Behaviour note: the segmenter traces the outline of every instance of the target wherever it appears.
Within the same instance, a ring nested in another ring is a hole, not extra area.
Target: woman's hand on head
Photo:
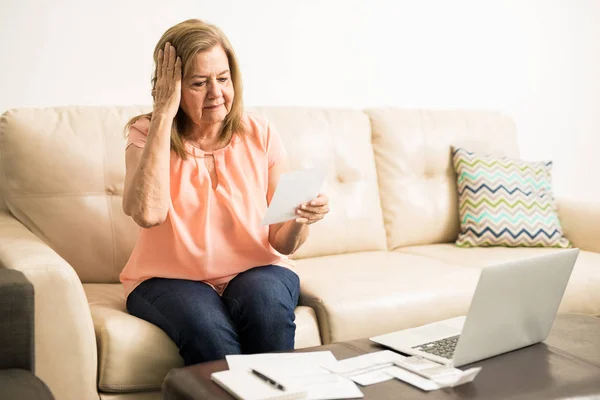
[[[153,93],[154,101],[154,113],[162,114],[172,119],[175,118],[180,105],[181,95],[182,63],[180,57],[176,56],[176,50],[168,41],[163,49],[159,49],[156,71],[156,80]]]
[[[325,217],[330,210],[329,205],[329,200],[327,196],[323,194],[319,194],[316,198],[307,203],[301,204],[296,210],[296,215],[298,216],[295,220],[296,223],[304,224],[309,225],[319,221]]]

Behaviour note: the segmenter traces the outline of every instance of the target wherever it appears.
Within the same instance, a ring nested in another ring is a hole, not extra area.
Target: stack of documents
[[[211,375],[211,379],[237,399],[242,400],[284,400],[307,399],[307,390],[287,388],[281,389],[271,385],[267,384],[257,376],[246,371],[234,370],[227,370],[225,371],[216,372]]]
[[[393,379],[398,379],[426,391],[457,386],[472,381],[482,368],[474,368],[464,371],[429,361],[419,357],[406,357],[388,350],[384,350],[339,361],[328,351],[300,353],[286,353],[227,356],[229,370],[212,374],[212,379],[238,399],[245,400],[274,399],[297,399],[322,400],[363,398],[363,394],[357,385],[366,386]]]
[[[291,392],[305,392],[306,399],[313,400],[348,399],[365,397],[356,384],[350,379],[334,374],[319,365],[324,364],[329,364],[338,362],[330,351],[323,352],[289,353],[246,355],[239,355],[227,356],[227,360],[230,371],[238,371],[242,374],[257,376],[253,371],[257,372],[272,379],[275,383],[264,382],[265,386],[271,385],[275,387],[279,384]],[[244,393],[248,396],[253,393]],[[240,397],[245,399],[251,397]]]
[[[366,386],[395,378],[427,391],[456,386],[473,381],[481,369],[481,367],[471,369],[464,371],[455,368],[442,365],[419,357],[406,357],[389,350],[385,350],[327,364],[322,364],[323,367],[334,373],[348,378],[361,385]]]

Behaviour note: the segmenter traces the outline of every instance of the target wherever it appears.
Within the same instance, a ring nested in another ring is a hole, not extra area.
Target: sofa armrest
[[[571,241],[574,246],[584,250],[600,253],[600,202],[589,202],[564,198],[557,198],[557,204],[559,219],[566,237]]]
[[[66,400],[97,400],[97,350],[91,314],[82,284],[73,268],[46,244],[6,211],[1,211],[0,216],[0,268],[21,271],[32,284],[35,292],[34,302],[35,346],[35,372],[48,386],[57,399]]]
[[[34,372],[34,307],[33,286],[20,271],[0,269],[0,369],[21,369]]]

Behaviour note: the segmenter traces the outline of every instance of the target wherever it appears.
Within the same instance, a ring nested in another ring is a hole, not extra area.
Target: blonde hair
[[[234,134],[240,134],[242,130],[243,104],[241,75],[237,58],[231,44],[223,32],[214,25],[206,23],[198,19],[189,19],[173,26],[166,31],[155,46],[153,57],[155,65],[157,64],[159,50],[164,48],[167,41],[175,47],[177,55],[182,59],[182,78],[184,78],[197,53],[211,49],[215,46],[220,45],[227,55],[230,71],[230,75],[234,90],[234,99],[230,111],[224,119],[219,136],[222,142],[228,143]],[[187,125],[191,122],[188,117],[180,107],[173,122],[171,133],[171,148],[177,155],[183,159],[187,158],[184,142],[183,134]],[[140,115],[133,118],[127,123],[125,130],[127,134],[131,125],[142,118],[152,118],[152,112]],[[154,90],[156,83],[156,75],[154,71],[152,79],[152,94],[154,99]]]

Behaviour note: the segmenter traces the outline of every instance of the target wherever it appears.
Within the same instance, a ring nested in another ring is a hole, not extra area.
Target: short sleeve
[[[269,169],[274,165],[287,159],[287,153],[282,140],[279,134],[273,124],[269,123],[267,125],[267,130],[266,145],[267,151],[268,165]]]
[[[131,144],[142,149],[145,145],[148,133],[150,121],[146,118],[141,118],[131,125],[128,132],[126,148],[128,148]]]

